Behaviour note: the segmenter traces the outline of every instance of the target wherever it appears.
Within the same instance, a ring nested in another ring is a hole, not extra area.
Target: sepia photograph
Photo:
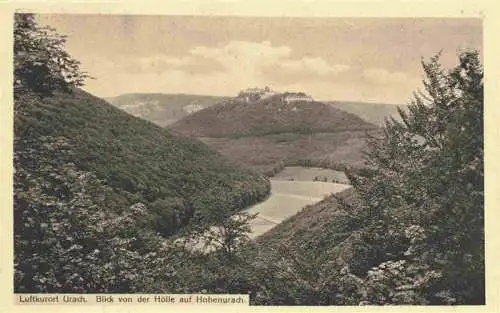
[[[27,301],[50,302],[51,294],[62,294],[57,301],[78,302],[83,294],[102,294],[102,303],[112,294],[151,294],[248,295],[250,306],[277,306],[486,305],[485,264],[483,82],[483,22],[480,18],[243,16],[40,13],[25,11],[13,13],[13,283],[13,292]]]

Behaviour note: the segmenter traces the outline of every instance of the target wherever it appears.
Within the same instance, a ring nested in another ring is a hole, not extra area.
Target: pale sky
[[[455,65],[457,51],[466,48],[482,49],[482,24],[480,19],[341,18],[231,17],[185,16],[95,15],[54,15],[39,15],[40,22],[56,28],[59,33],[68,35],[66,50],[81,63],[81,68],[97,79],[88,81],[84,89],[99,97],[110,97],[128,93],[177,93],[234,96],[243,88],[268,86],[277,91],[304,91],[319,100],[336,100],[405,104],[422,82],[421,57],[428,58],[442,50],[442,61],[447,66]]]

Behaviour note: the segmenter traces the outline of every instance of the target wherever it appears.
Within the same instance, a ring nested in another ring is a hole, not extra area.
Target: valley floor
[[[252,239],[262,235],[281,223],[305,209],[309,206],[319,202],[329,195],[339,193],[352,187],[347,182],[347,178],[343,172],[328,169],[296,167],[285,167],[284,170],[271,179],[271,193],[267,199],[242,211],[251,214],[257,214],[257,217],[249,222],[251,231],[248,236]],[[213,248],[207,248],[203,242],[192,241],[189,245],[194,249],[210,251]],[[318,177],[325,178],[326,181],[314,181]]]
[[[271,179],[271,194],[266,200],[247,209],[245,211],[251,214],[258,213],[256,218],[250,222],[251,230],[250,237],[254,238],[261,235],[290,217],[296,214],[307,206],[321,201],[324,197],[333,193],[337,193],[350,188],[350,185],[327,182],[311,181],[285,181],[278,178],[276,179]]]

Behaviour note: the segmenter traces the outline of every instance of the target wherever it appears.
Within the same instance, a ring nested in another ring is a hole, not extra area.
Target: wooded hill
[[[271,176],[286,165],[322,166],[341,170],[346,166],[362,166],[362,152],[365,147],[366,132],[377,132],[378,128],[355,115],[340,110],[330,105],[314,101],[293,101],[288,103],[282,100],[281,93],[254,102],[232,99],[190,115],[174,124],[169,128],[186,136],[198,138],[228,158],[244,166]]]
[[[191,139],[179,138],[168,131],[150,122],[131,116],[100,99],[80,90],[75,90],[70,94],[60,93],[42,100],[31,94],[24,95],[17,100],[17,106],[20,111],[15,123],[15,137],[24,140],[35,141],[41,137],[67,138],[74,149],[74,154],[57,161],[74,163],[78,169],[93,172],[130,203],[143,202],[156,214],[157,230],[166,235],[174,234],[191,220],[195,214],[209,215],[211,210],[217,210],[221,205],[237,210],[263,199],[269,191],[269,183],[264,178],[240,169],[202,143]],[[31,148],[28,146],[17,146],[18,150]]]
[[[327,132],[355,131],[375,129],[375,126],[363,120],[357,116],[340,110],[320,102],[296,101],[288,103],[281,100],[282,96],[278,94],[255,102],[247,102],[239,100],[230,100],[194,113],[173,124],[171,128],[185,135],[197,137],[241,137],[260,136],[284,133],[299,133],[303,134]]]
[[[171,268],[184,264],[186,250],[176,248],[175,239],[194,229],[203,231],[208,226],[225,220],[239,210],[266,197],[269,192],[269,181],[263,177],[239,168],[198,141],[179,137],[152,123],[132,116],[102,100],[79,89],[89,76],[80,70],[78,61],[72,58],[64,49],[65,38],[51,28],[38,26],[34,13],[14,15],[14,222],[14,291],[19,292],[87,292],[182,291],[189,279],[197,275],[193,272],[184,280]]]

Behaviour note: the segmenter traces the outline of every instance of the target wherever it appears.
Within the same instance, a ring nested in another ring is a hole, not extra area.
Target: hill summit
[[[327,133],[345,131],[370,130],[376,127],[353,114],[345,112],[328,104],[316,101],[310,96],[302,92],[291,92],[277,93],[267,87],[263,89],[255,88],[244,90],[235,98],[227,100],[213,106],[193,113],[170,126],[175,130],[185,135],[197,137],[234,137],[257,136],[284,133]]]

